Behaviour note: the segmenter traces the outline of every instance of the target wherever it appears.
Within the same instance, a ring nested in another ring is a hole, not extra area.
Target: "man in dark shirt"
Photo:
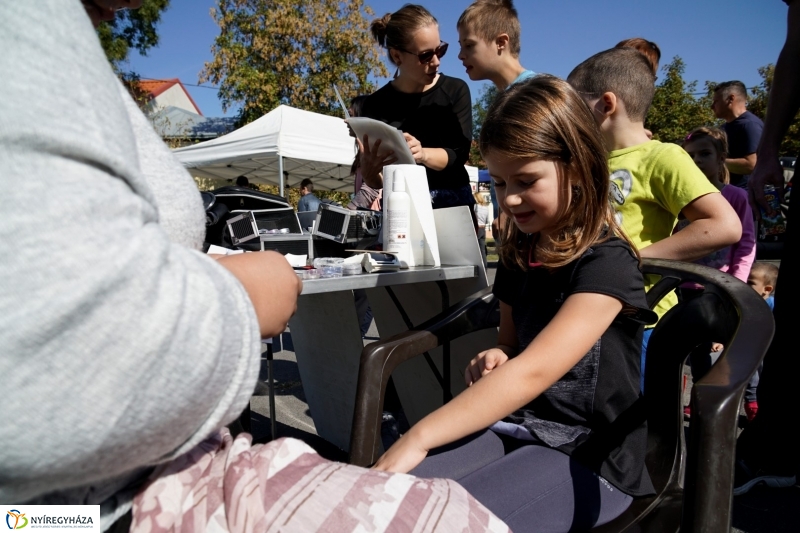
[[[730,183],[746,190],[749,174],[753,171],[757,160],[756,153],[763,128],[763,120],[746,110],[747,93],[744,84],[739,81],[728,81],[717,85],[713,94],[712,109],[716,117],[726,122],[721,128],[727,133],[729,152],[725,163],[730,173]]]
[[[318,207],[321,202],[319,198],[313,193],[314,189],[313,182],[307,178],[301,181],[301,197],[298,203],[298,212],[308,212],[306,211],[316,212]]]

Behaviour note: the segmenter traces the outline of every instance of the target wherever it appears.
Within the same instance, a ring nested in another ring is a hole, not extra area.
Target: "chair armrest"
[[[467,334],[484,329],[499,326],[499,301],[493,296],[491,286],[465,299],[413,329],[368,345],[363,350],[361,356],[350,445],[350,463],[361,466],[369,466],[377,460],[380,442],[380,426],[384,395],[388,380],[395,368],[403,362]]]

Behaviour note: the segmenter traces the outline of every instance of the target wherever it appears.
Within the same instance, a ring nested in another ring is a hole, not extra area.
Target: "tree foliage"
[[[157,27],[163,13],[169,6],[170,0],[143,0],[141,8],[134,10],[126,10],[118,11],[114,20],[102,23],[98,26],[97,31],[101,44],[109,60],[116,71],[121,74],[121,66],[128,58],[131,49],[138,51],[141,55],[146,55],[150,48],[157,46],[159,39]]]
[[[480,95],[473,104],[472,111],[472,140],[468,164],[481,168],[486,168],[486,165],[481,156],[478,143],[481,129],[489,107],[496,97],[498,93],[496,86],[491,84],[484,86]]]
[[[665,78],[661,83],[657,84],[652,104],[646,119],[645,125],[653,134],[654,139],[664,142],[680,143],[691,130],[697,127],[719,125],[710,108],[710,97],[696,98],[694,94],[697,88],[697,81],[686,82],[683,78],[686,63],[677,55],[671,62],[662,68]],[[709,90],[710,86],[707,82],[705,89]]]
[[[218,7],[211,13],[221,29],[212,48],[213,60],[205,64],[199,80],[220,85],[219,96],[224,110],[241,103],[238,121],[239,125],[250,122],[282,104],[322,113],[341,115],[333,88],[335,83],[346,102],[356,95],[370,93],[376,88],[368,79],[370,75],[389,76],[377,46],[368,33],[368,19],[375,13],[361,0],[342,2],[335,0],[219,0]]]

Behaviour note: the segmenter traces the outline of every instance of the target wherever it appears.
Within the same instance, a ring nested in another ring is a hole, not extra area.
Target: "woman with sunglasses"
[[[437,20],[423,6],[408,4],[396,12],[374,20],[371,25],[371,32],[379,44],[388,50],[389,61],[398,68],[394,79],[367,98],[363,107],[363,116],[383,121],[401,130],[417,163],[425,166],[434,209],[462,205],[472,206],[474,202],[465,165],[469,155],[472,125],[470,93],[466,83],[459,79],[449,77],[439,73],[440,59],[447,52],[448,44],[440,40]],[[382,188],[381,170],[383,166],[397,161],[392,152],[381,149],[379,141],[372,143],[366,137],[361,147],[362,174],[366,183],[375,188]]]

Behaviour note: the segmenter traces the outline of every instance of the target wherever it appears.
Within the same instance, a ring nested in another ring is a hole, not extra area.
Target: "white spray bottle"
[[[410,251],[410,243],[409,239],[411,202],[409,196],[406,192],[406,179],[402,172],[395,172],[392,182],[392,193],[389,197],[386,208],[386,216],[387,234],[386,251],[396,253],[402,265],[407,267]]]

